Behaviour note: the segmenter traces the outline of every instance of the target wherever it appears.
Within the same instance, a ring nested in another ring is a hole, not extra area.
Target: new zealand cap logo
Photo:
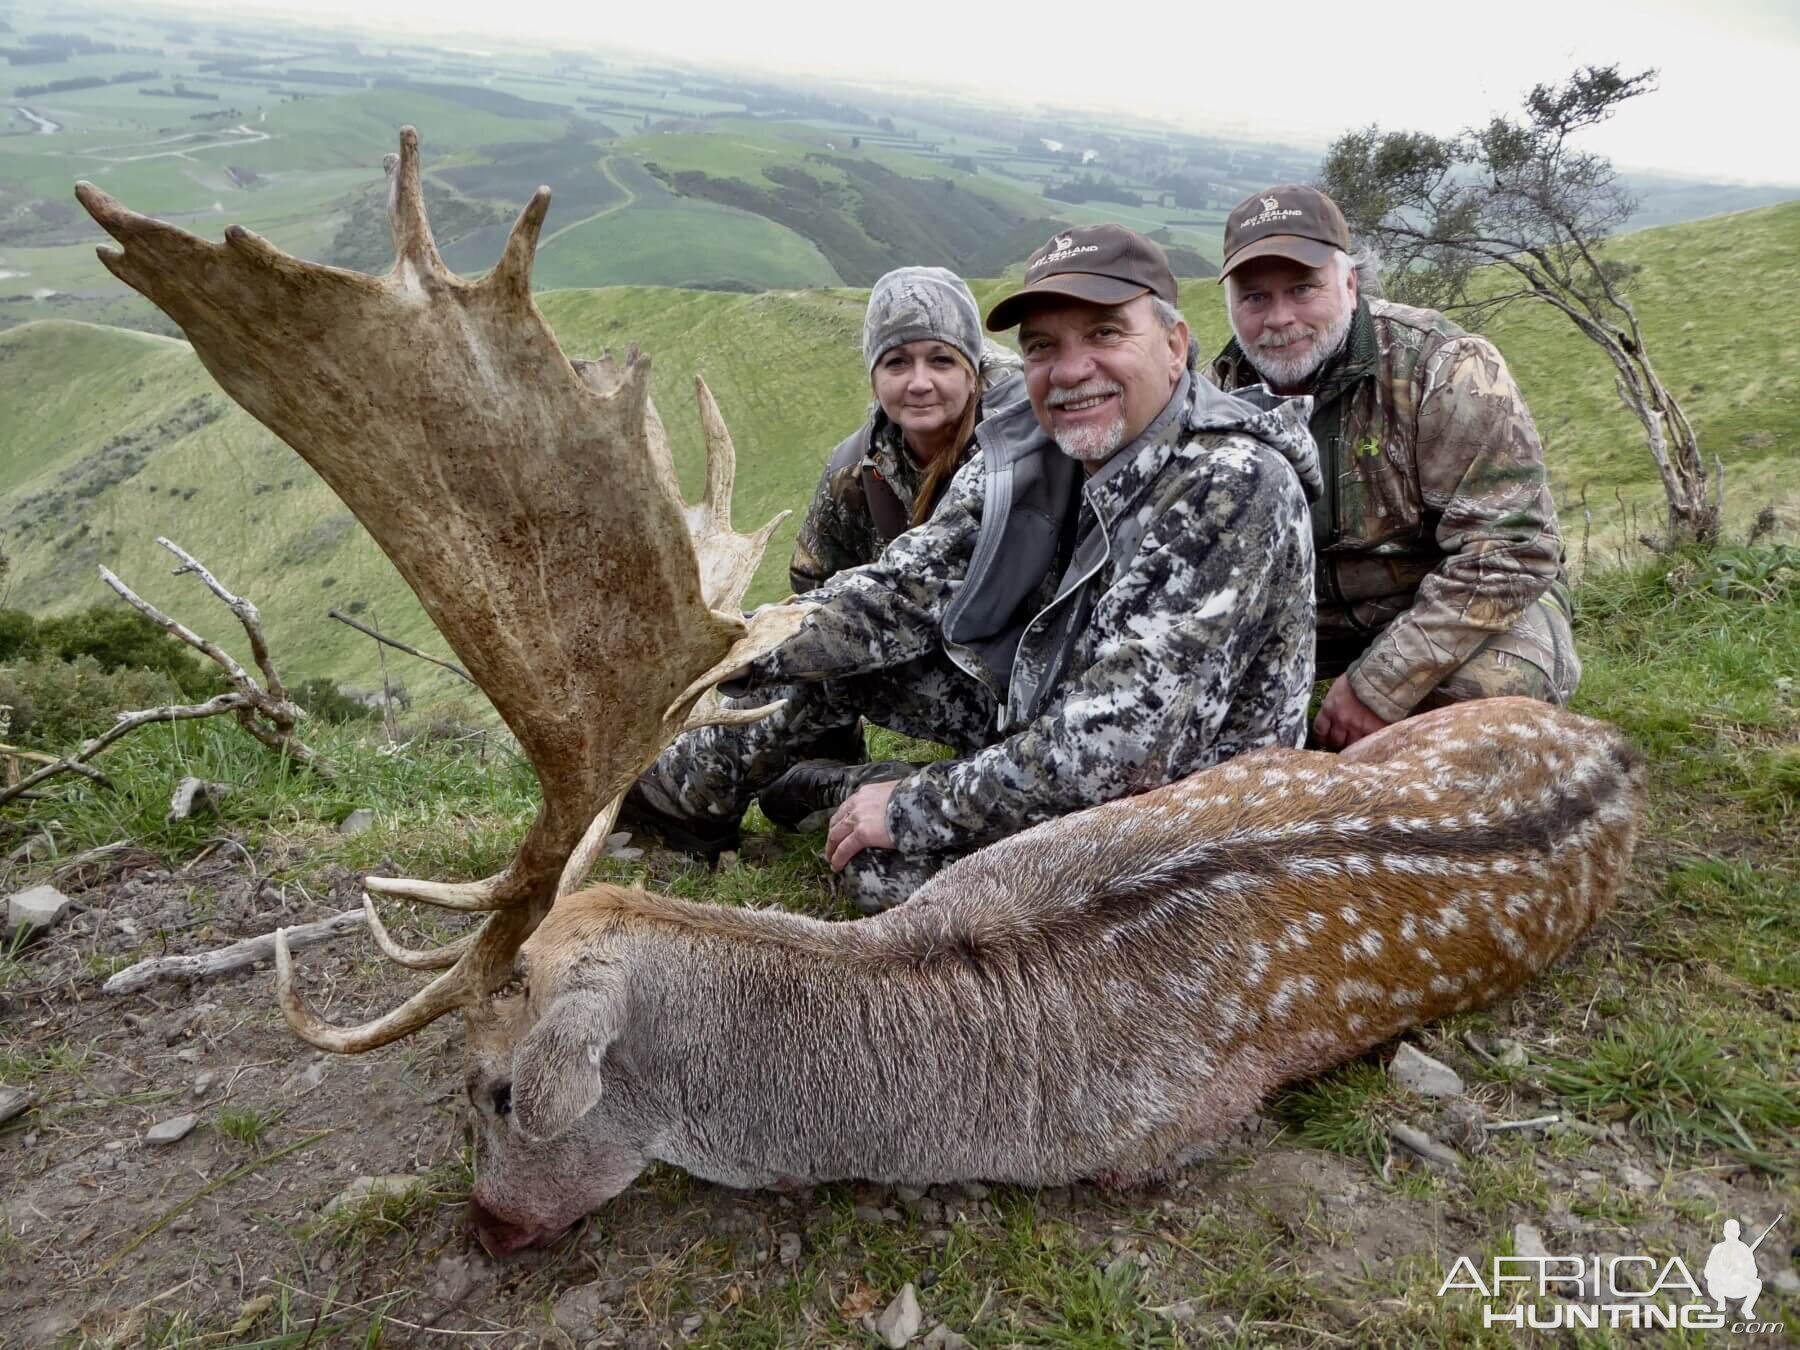
[[[1279,205],[1278,199],[1269,196],[1261,198],[1261,203],[1265,211],[1274,211],[1278,209]]]

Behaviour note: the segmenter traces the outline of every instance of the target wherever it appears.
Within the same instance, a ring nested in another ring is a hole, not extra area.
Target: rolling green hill
[[[376,677],[371,643],[323,617],[328,606],[354,608],[386,630],[435,652],[443,647],[392,568],[305,464],[222,395],[183,344],[107,327],[46,320],[0,334],[0,546],[15,559],[7,603],[44,613],[107,598],[93,568],[104,562],[153,600],[215,637],[231,634],[228,616],[191,580],[173,578],[155,536],[172,536],[261,606],[277,653],[295,677],[328,674],[369,688]],[[689,380],[698,371],[714,389],[739,449],[737,524],[749,528],[785,508],[804,510],[828,449],[863,416],[868,394],[857,356],[864,292],[838,289],[741,294],[645,287],[542,291],[538,301],[571,354],[584,355],[636,341],[654,356],[653,390],[675,442],[685,484],[698,491],[701,451]],[[1773,499],[1792,517],[1800,502],[1800,379],[1785,298],[1800,280],[1800,203],[1633,235],[1616,245],[1617,257],[1644,265],[1634,289],[1663,376],[1684,399],[1708,452],[1726,459],[1732,516],[1740,521]],[[1615,492],[1637,505],[1644,528],[1656,527],[1658,492],[1639,428],[1616,401],[1600,354],[1546,310],[1516,310],[1492,327],[1530,399],[1545,440],[1572,549],[1582,533],[1577,494],[1587,487],[1596,544],[1623,536]],[[1215,351],[1227,333],[1218,287],[1202,279],[1183,285],[1184,306],[1204,351]],[[751,595],[756,602],[781,596],[798,514],[779,531]],[[402,675],[417,695],[432,700],[457,691],[450,677],[409,662]],[[975,283],[984,303],[1006,283]]]

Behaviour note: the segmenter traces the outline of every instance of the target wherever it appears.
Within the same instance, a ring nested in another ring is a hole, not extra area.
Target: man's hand
[[[827,837],[826,858],[833,870],[840,870],[865,847],[893,849],[894,841],[887,824],[887,812],[890,799],[901,780],[896,779],[869,784],[857,790],[839,807],[832,820]]]
[[[1362,703],[1355,693],[1347,675],[1335,680],[1328,691],[1314,725],[1314,733],[1321,747],[1334,751],[1342,750],[1389,725],[1385,720]]]

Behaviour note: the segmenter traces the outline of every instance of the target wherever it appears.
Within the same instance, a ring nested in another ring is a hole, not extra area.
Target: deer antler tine
[[[381,920],[372,898],[365,893],[364,906],[367,925],[378,946],[389,959],[409,969],[443,969],[454,965],[473,944],[479,935],[479,930],[443,947],[427,950],[406,948],[395,942]]]
[[[710,514],[724,526],[729,529],[735,474],[735,448],[716,402],[703,378],[695,375],[695,388],[707,454],[708,473],[704,504]]]
[[[615,798],[596,815],[562,871],[555,894],[557,900],[581,888],[613,828],[623,801],[623,793]]]
[[[491,288],[519,297],[529,296],[531,272],[540,231],[549,207],[552,193],[548,186],[540,186],[517,218],[508,237],[501,259],[484,284]]]
[[[342,1054],[361,1053],[401,1039],[468,1002],[474,994],[467,970],[461,961],[396,1008],[381,1017],[354,1027],[337,1027],[316,1016],[295,986],[292,959],[284,929],[277,929],[275,946],[277,990],[285,1018],[296,1034],[319,1049]]]
[[[385,896],[413,900],[460,912],[487,912],[501,907],[494,901],[502,878],[503,872],[476,882],[462,883],[443,883],[418,879],[369,877],[364,879],[366,889]]]
[[[75,196],[98,224],[125,249],[102,246],[96,250],[99,260],[119,279],[140,290],[179,255],[200,255],[217,251],[218,246],[175,226],[130,210],[92,183],[81,181],[75,185]]]
[[[683,733],[707,726],[739,726],[757,722],[772,714],[784,705],[785,699],[753,708],[728,708],[723,705],[715,690],[708,690],[694,705],[681,729]]]
[[[290,260],[288,256],[261,236],[241,225],[232,225],[225,231],[225,242],[229,247],[262,263],[273,265]]]
[[[388,213],[396,254],[396,267],[409,262],[421,272],[443,276],[446,271],[437,250],[425,211],[419,165],[419,138],[415,127],[406,124],[400,131],[400,155],[383,160],[388,174]]]

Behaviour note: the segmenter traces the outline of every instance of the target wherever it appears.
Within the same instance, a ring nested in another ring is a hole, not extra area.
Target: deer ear
[[[623,1025],[624,990],[611,982],[604,986],[579,989],[560,995],[516,1050],[513,1063],[512,1105],[516,1123],[528,1137],[544,1141],[560,1135],[596,1105],[602,1095],[604,1060]]]

